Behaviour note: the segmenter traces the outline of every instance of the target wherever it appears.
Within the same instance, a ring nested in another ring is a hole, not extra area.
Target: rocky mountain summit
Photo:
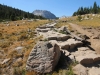
[[[45,17],[43,18],[52,19],[56,19],[56,16],[52,13],[50,11],[44,10],[36,10],[32,12],[34,13],[32,14],[39,16],[39,15]]]

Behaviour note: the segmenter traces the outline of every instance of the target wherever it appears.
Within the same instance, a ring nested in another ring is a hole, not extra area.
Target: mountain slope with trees
[[[26,18],[30,18],[39,19],[43,19],[43,17],[41,16],[35,16],[34,14],[20,10],[20,9],[13,8],[9,6],[0,4],[0,21],[7,20],[12,20],[13,21],[22,19],[23,17]]]
[[[94,5],[89,7],[80,7],[77,11],[73,13],[73,16],[79,15],[90,14],[96,14],[100,13],[100,6],[96,4],[98,3],[94,2]]]

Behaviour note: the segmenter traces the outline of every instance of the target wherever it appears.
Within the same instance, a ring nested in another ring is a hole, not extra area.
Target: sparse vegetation
[[[87,15],[89,14],[82,16],[82,20],[83,19],[80,23],[77,19],[76,17],[76,20],[70,21],[71,22],[75,24],[82,25],[80,26],[93,27],[99,27],[100,25],[100,20],[99,22],[100,18],[99,20],[99,14],[98,14],[94,16],[92,16],[92,14]],[[83,18],[86,17],[89,16],[88,20]],[[74,16],[74,18],[75,18],[75,17]]]
[[[0,43],[0,47],[3,48],[9,47],[9,46],[13,44],[13,42],[11,41],[3,41],[1,42]]]
[[[66,32],[62,31],[61,31],[58,33],[66,34]]]
[[[0,51],[1,49],[4,55],[0,57],[0,58],[5,59],[11,58],[10,59],[9,63],[8,61],[7,64],[3,64],[3,66],[0,62],[0,68],[5,68],[6,70],[6,67],[10,66],[11,68],[15,68],[14,73],[13,75],[20,75],[25,75],[25,69],[22,68],[25,68],[27,60],[28,57],[32,49],[36,43],[36,42],[42,38],[42,36],[36,37],[35,35],[35,31],[36,27],[44,24],[50,22],[47,20],[41,20],[29,22],[26,20],[22,20],[24,21],[13,21],[9,22],[10,26],[6,26],[4,23],[0,23],[0,27],[1,25],[0,30]],[[15,50],[16,47],[20,47],[19,46],[25,47],[20,51],[22,52],[18,52],[17,50]],[[13,23],[15,22],[19,24],[19,26],[17,26]],[[28,28],[32,29],[30,30],[32,31],[28,32]],[[17,58],[18,59],[20,58],[23,60],[18,60],[17,62]],[[3,74],[4,72],[1,72],[0,74]],[[6,72],[7,73],[11,75],[10,73]],[[21,23],[26,22],[23,24]],[[26,35],[28,34],[29,36]]]
[[[26,75],[26,73],[25,69],[16,67],[15,69],[14,67],[13,75]]]
[[[44,39],[44,41],[48,41],[48,39]]]
[[[82,18],[80,14],[77,19],[79,22],[80,22]]]
[[[65,22],[62,22],[62,20],[58,22],[55,26],[56,28],[60,28],[61,26],[65,26],[69,23]]]

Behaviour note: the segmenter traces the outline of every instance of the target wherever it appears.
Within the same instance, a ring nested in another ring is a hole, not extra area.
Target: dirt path
[[[88,37],[92,37],[90,36],[94,35],[89,32],[84,30],[84,28],[83,30],[81,26],[75,24],[69,23],[71,25],[72,29],[76,30],[81,33],[88,36]]]
[[[95,35],[93,34],[92,33],[87,31],[87,30],[82,29],[82,27],[78,25],[70,23],[69,23],[73,30],[76,30],[80,33],[84,35],[87,35],[90,39],[87,41],[91,42],[91,45],[90,45],[96,52],[100,54],[100,39],[94,39],[91,37]]]

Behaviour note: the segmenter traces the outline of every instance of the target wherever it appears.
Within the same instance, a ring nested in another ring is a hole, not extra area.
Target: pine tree
[[[16,20],[15,15],[13,13],[10,17],[11,20],[14,21]]]
[[[90,9],[90,13],[93,13],[93,7],[91,5]]]
[[[91,14],[95,14],[100,13],[100,6],[98,5],[97,4],[95,1],[93,7],[92,6],[90,7],[86,7],[82,8],[84,7],[79,7],[79,8],[75,13],[74,11],[73,16],[80,15],[89,14],[93,13]]]
[[[94,1],[93,9],[93,13],[96,14],[98,13],[97,3],[95,2]]]
[[[77,16],[77,12],[75,12],[74,11],[73,16]]]

